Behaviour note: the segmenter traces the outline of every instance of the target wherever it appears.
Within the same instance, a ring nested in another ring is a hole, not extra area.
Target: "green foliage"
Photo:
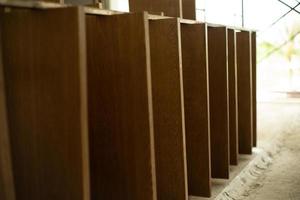
[[[283,31],[282,33],[283,41],[287,41],[282,45],[282,44],[273,43],[266,41],[262,42],[259,46],[259,54],[257,54],[262,56],[258,58],[260,59],[258,60],[263,60],[268,57],[272,55],[279,56],[286,60],[289,64],[290,63],[293,57],[296,56],[300,56],[300,50],[299,45],[296,44],[300,42],[298,41],[296,37],[300,35],[300,23],[295,22],[290,26],[286,26]]]

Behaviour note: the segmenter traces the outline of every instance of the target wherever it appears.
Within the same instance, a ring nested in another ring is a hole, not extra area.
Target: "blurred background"
[[[257,30],[257,98],[258,102],[271,101],[294,101],[300,98],[300,14],[300,0],[228,0],[224,1],[218,0],[197,0],[197,8],[196,12],[198,20],[214,23],[226,24],[232,26],[240,26],[252,29]]]
[[[210,0],[196,0],[196,12],[197,20],[207,22],[248,28],[257,30],[257,98],[258,102],[271,101],[294,101],[300,98],[300,0]],[[113,10],[125,11],[129,11],[128,0],[106,0],[106,6]]]

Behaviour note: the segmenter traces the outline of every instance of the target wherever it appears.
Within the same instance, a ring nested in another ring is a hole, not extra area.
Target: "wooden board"
[[[191,19],[196,20],[196,0],[182,0],[182,6],[183,18],[186,19]]]
[[[66,1],[62,0],[35,0],[38,1],[46,2],[57,3],[63,3]]]
[[[209,68],[209,75],[210,111],[211,153],[211,158],[212,178],[229,178],[229,110],[228,85],[227,40],[227,29],[224,27],[216,27],[208,26],[208,46]]]
[[[61,1],[59,2],[63,4],[80,5],[84,6],[89,5],[94,5],[98,2],[104,2],[101,0],[51,0],[54,1]]]
[[[16,199],[31,200],[89,200],[89,188],[87,115],[85,61],[84,40],[85,36],[84,25],[84,15],[81,9],[72,7],[57,9],[22,9],[0,7],[0,29],[2,34],[3,62],[6,97],[8,127],[11,146],[12,161],[16,195]]]
[[[208,72],[207,37],[207,24],[189,24],[181,23],[181,30],[182,52],[183,83],[184,91],[186,136],[188,183],[189,195],[198,196],[210,197],[211,193],[211,184],[210,179],[211,175],[210,162],[210,128],[209,111]]]
[[[238,110],[239,144],[239,153],[244,154],[251,154],[252,152],[252,94],[252,88],[251,83],[252,85],[251,74],[251,59],[250,44],[251,42],[250,37],[250,33],[247,31],[242,31],[237,33],[237,62],[238,96]]]
[[[62,3],[62,4],[67,2],[64,1],[66,0],[35,0],[32,2],[43,2],[56,3]]]
[[[171,19],[153,20],[149,21],[150,36],[151,62],[152,85],[153,93],[154,129],[156,161],[157,187],[158,200],[165,200],[169,199],[176,200],[187,200],[188,193],[187,188],[186,156],[185,135],[184,110],[182,74],[180,38],[180,25],[178,19],[172,18]]]
[[[5,89],[3,71],[2,47],[2,39],[1,30],[0,32],[0,199],[7,200],[15,200],[15,193],[13,175],[11,161],[10,143],[8,133],[7,121],[6,104]]]
[[[237,165],[238,163],[238,115],[237,82],[237,73],[236,52],[236,34],[234,29],[228,29],[228,70],[229,92],[229,120],[230,126],[229,124],[230,146],[230,164],[233,165]]]
[[[252,99],[253,109],[253,146],[256,147],[257,145],[257,87],[256,82],[257,78],[256,68],[257,64],[256,57],[256,47],[257,49],[256,42],[256,32],[252,32],[251,35],[252,39],[251,37],[252,60],[252,95],[253,101]]]
[[[139,14],[131,14],[107,16],[86,14],[87,32],[88,78],[89,119],[90,145],[91,179],[92,200],[102,199],[142,200],[152,200],[156,199],[155,171],[154,158],[154,146],[151,85],[148,22],[145,15],[141,13]]]
[[[177,17],[182,17],[182,0],[161,0],[157,1],[149,0],[129,0],[129,8],[131,12],[136,12],[147,11],[150,13],[154,14],[158,14],[162,13],[166,16]]]

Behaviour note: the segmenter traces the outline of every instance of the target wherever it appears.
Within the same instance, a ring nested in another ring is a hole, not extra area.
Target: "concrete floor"
[[[221,193],[214,199],[221,200],[300,200],[300,101],[295,99],[287,99],[283,101],[262,103],[258,104],[258,144],[257,155]]]
[[[252,156],[239,155],[239,166],[235,167],[231,165],[231,175],[230,180],[212,180],[212,198],[189,197],[189,200],[300,200],[300,100],[291,99],[280,102],[267,102],[258,104],[258,148],[255,149]]]
[[[259,147],[263,148],[267,148],[271,141],[280,143],[280,151],[274,158],[271,165],[266,170],[256,181],[258,186],[255,190],[251,191],[247,197],[240,199],[251,200],[300,200],[300,102],[291,101],[287,103],[262,103],[258,105],[258,125]]]

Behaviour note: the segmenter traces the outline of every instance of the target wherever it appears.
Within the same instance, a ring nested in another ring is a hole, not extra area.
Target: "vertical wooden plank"
[[[229,178],[229,107],[228,100],[229,102],[228,91],[228,79],[227,46],[227,27],[218,27],[208,26],[208,46],[209,68],[209,74],[210,112],[211,138],[211,156],[212,178]]]
[[[191,19],[196,20],[196,0],[182,0],[182,6],[183,18],[186,19]]]
[[[253,101],[252,99],[253,111],[253,146],[256,147],[257,145],[257,84],[256,86],[257,82],[257,73],[256,66],[257,68],[256,54],[256,50],[257,46],[256,41],[256,32],[252,32],[251,34],[252,40],[251,38],[252,60],[252,93]]]
[[[2,47],[2,35],[0,30],[0,199],[7,200],[15,200],[15,193],[13,175],[12,167],[11,162],[11,156],[9,136],[7,124],[6,102],[5,91],[5,83],[3,74],[3,70]]]
[[[187,165],[188,173],[188,183],[189,195],[198,196],[210,197],[211,193],[211,184],[210,180],[211,176],[210,162],[210,130],[209,109],[208,66],[207,43],[207,24],[189,24],[181,23],[182,58],[183,78],[184,94],[185,114],[186,136]]]
[[[84,40],[85,36],[84,31],[83,10],[73,7],[57,9],[34,9],[8,8],[0,7],[0,22],[3,46],[3,63],[5,82],[8,127],[11,144],[12,161],[15,183],[16,199],[33,200],[89,200],[89,189],[87,129],[87,117],[85,63]]]
[[[130,14],[109,16],[86,14],[87,34],[88,74],[90,147],[92,199],[155,200],[156,196],[153,123],[151,83],[148,20],[144,14],[141,13],[137,14]]]
[[[238,91],[238,123],[239,131],[238,129],[239,135],[239,153],[244,154],[252,154],[252,89],[251,82],[252,84],[251,75],[251,46],[250,33],[247,31],[242,31],[237,33],[237,57]]]
[[[228,70],[229,92],[229,120],[230,126],[229,124],[230,146],[230,164],[233,165],[237,165],[238,163],[238,111],[237,90],[237,69],[236,64],[237,66],[236,59],[236,34],[234,29],[228,29]]]
[[[187,200],[188,193],[187,188],[186,155],[184,111],[182,73],[180,31],[180,25],[178,19],[172,18],[171,19],[149,20],[150,36],[151,64],[152,75],[153,95],[154,127],[157,182],[157,191],[159,200],[171,199],[174,200]]]
[[[166,16],[177,17],[182,17],[182,0],[161,0],[157,1],[149,0],[129,0],[129,7],[131,12],[136,12],[147,11],[151,13],[156,14],[163,12],[163,14]]]

